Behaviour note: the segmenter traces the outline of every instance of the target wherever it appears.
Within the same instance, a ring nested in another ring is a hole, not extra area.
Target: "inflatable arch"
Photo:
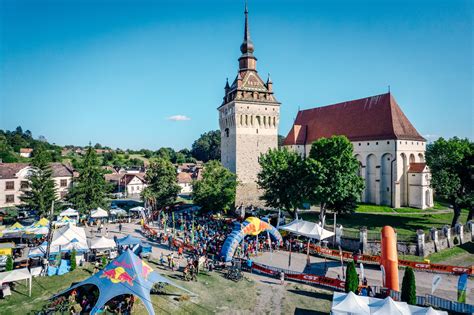
[[[277,229],[270,224],[255,217],[249,217],[241,224],[236,224],[233,231],[229,234],[225,241],[223,245],[220,253],[220,257],[226,262],[231,261],[235,251],[245,236],[250,235],[256,236],[262,232],[268,232],[273,240],[281,244],[283,241],[281,236]]]

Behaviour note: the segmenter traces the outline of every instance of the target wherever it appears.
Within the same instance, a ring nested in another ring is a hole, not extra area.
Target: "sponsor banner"
[[[436,272],[440,272],[457,274],[461,274],[466,273],[469,275],[474,275],[474,267],[465,267],[445,265],[427,263],[417,262],[399,259],[398,263],[400,266],[411,267],[418,270],[422,270]],[[317,253],[317,254],[331,256],[337,258],[341,257],[341,253],[337,250],[332,250],[327,248],[323,248],[319,246],[310,245],[313,251]],[[380,256],[364,255],[358,255],[358,261],[373,263],[380,263]],[[350,252],[342,251],[342,259],[353,259],[353,254]]]
[[[308,274],[299,274],[285,273],[285,278],[292,280],[297,281],[329,287],[339,290],[344,290],[345,282],[341,280],[327,277]],[[277,268],[273,269],[267,268],[256,263],[252,263],[252,269],[260,273],[272,276],[278,276],[280,272]]]

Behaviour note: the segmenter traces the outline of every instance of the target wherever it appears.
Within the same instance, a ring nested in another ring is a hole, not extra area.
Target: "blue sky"
[[[236,74],[243,32],[243,1],[229,1],[71,0],[0,0],[0,129],[13,129],[19,125],[58,144],[86,145],[90,141],[121,148],[157,148],[168,145],[176,149],[190,146],[201,133],[218,127],[216,109],[222,101],[226,76],[232,81]],[[384,93],[388,85],[405,113],[421,134],[430,136],[456,136],[473,138],[473,1],[449,0],[350,1],[334,0],[305,1],[249,0],[251,38],[254,42],[259,72],[264,79],[271,73],[277,99],[282,103],[280,133],[286,135],[298,110]],[[167,118],[178,115],[185,116],[184,120],[175,121]]]

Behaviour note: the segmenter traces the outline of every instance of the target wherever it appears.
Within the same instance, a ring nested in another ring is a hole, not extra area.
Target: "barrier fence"
[[[398,263],[401,266],[408,267],[408,266],[414,269],[419,270],[442,273],[461,274],[466,273],[471,276],[474,275],[474,266],[468,267],[455,266],[420,262],[416,262],[407,260],[399,259]],[[313,252],[319,255],[326,256],[330,258],[340,259],[340,256],[346,260],[355,258],[353,252],[335,250],[311,244],[310,247]],[[357,255],[357,260],[362,262],[374,264],[380,264],[380,256],[372,255]],[[191,244],[187,244],[182,241],[177,239],[173,239],[173,245],[177,247],[181,246],[188,250],[193,250],[194,248]],[[157,232],[144,223],[143,228],[147,235],[156,236]]]
[[[474,266],[466,267],[446,265],[429,263],[417,262],[399,259],[399,265],[419,270],[423,270],[427,271],[444,273],[461,274],[466,273],[471,276],[474,275]],[[334,258],[340,259],[341,254],[343,259],[354,259],[353,253],[346,251],[333,250],[328,248],[324,248],[320,246],[314,245],[310,245],[310,248],[317,254]],[[380,264],[380,256],[370,255],[357,255],[357,260],[363,262]]]

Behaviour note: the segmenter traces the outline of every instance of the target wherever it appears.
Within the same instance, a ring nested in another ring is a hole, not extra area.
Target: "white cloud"
[[[178,121],[187,121],[191,120],[191,118],[185,115],[175,115],[168,117],[167,120]]]

